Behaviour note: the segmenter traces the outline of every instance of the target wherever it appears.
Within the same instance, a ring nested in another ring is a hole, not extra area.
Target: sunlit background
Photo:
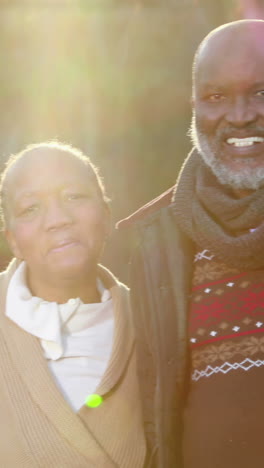
[[[113,223],[125,216],[173,184],[180,166],[191,146],[186,135],[190,120],[191,65],[194,52],[199,42],[208,31],[225,22],[243,18],[264,18],[264,2],[260,0],[137,0],[0,0],[0,127],[1,131],[0,148],[0,169],[10,154],[23,148],[26,144],[55,138],[74,145],[86,152],[100,169],[105,181],[108,194],[112,199]],[[112,236],[103,261],[118,275],[126,279],[127,246],[116,236]],[[2,239],[0,246],[1,268],[5,265],[10,255]]]

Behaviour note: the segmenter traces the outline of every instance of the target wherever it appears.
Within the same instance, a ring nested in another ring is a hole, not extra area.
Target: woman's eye
[[[86,196],[85,194],[81,193],[71,193],[73,194],[68,194],[67,197],[68,200],[77,200],[83,198],[87,197]]]
[[[35,205],[31,205],[26,207],[21,210],[21,214],[24,215],[30,214],[36,212],[38,208],[38,205],[34,204]]]
[[[92,197],[92,192],[85,191],[83,192],[79,192],[65,193],[64,198],[65,196],[65,200],[73,201],[78,200],[87,199]]]

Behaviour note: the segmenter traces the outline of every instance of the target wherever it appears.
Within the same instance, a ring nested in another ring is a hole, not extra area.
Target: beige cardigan
[[[6,293],[9,281],[18,264],[14,259],[6,271],[0,274],[0,458],[0,468],[108,468],[112,467],[129,468],[143,468],[146,451],[140,404],[136,367],[134,339],[128,299],[128,290],[123,284],[117,281],[109,271],[100,266],[99,273],[105,284],[110,289],[114,305],[115,330],[113,348],[109,364],[97,392],[103,396],[103,403],[97,408],[88,408],[84,405],[77,414],[70,408],[57,387],[50,373],[38,339],[24,331],[7,318],[4,313]]]

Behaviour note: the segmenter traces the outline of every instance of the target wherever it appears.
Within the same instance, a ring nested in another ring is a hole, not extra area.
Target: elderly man
[[[114,467],[134,468],[144,466],[145,444],[136,373],[133,329],[129,306],[128,290],[105,268],[97,264],[109,230],[109,208],[102,183],[92,163],[79,150],[57,143],[44,143],[31,146],[9,160],[1,180],[1,196],[5,235],[16,258],[0,276],[0,302],[1,306],[0,327],[1,371],[0,376],[0,463],[1,467],[107,468]]]
[[[195,57],[193,71],[193,119],[191,132],[194,148],[184,164],[176,186],[122,222],[124,227],[133,225],[138,235],[138,253],[133,257],[131,279],[132,299],[139,337],[139,355],[140,375],[144,375],[147,366],[154,390],[151,394],[147,378],[140,380],[142,395],[149,395],[148,405],[144,407],[145,419],[152,423],[148,436],[148,444],[153,447],[152,466],[183,468],[246,468],[263,466],[264,401],[263,396],[264,368],[264,92],[264,20],[243,20],[224,25],[211,32],[201,43]]]

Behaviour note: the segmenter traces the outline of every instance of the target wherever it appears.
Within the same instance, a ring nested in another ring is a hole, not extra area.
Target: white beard
[[[202,132],[197,129],[197,127],[195,115],[193,115],[191,125],[189,132],[192,142],[201,155],[204,161],[211,169],[221,184],[228,185],[235,189],[246,189],[255,190],[261,187],[264,183],[264,167],[250,167],[251,160],[245,158],[240,162],[245,165],[238,172],[238,170],[228,166],[222,162],[218,150],[221,140],[220,135],[216,134],[214,143],[210,143],[207,136]]]

